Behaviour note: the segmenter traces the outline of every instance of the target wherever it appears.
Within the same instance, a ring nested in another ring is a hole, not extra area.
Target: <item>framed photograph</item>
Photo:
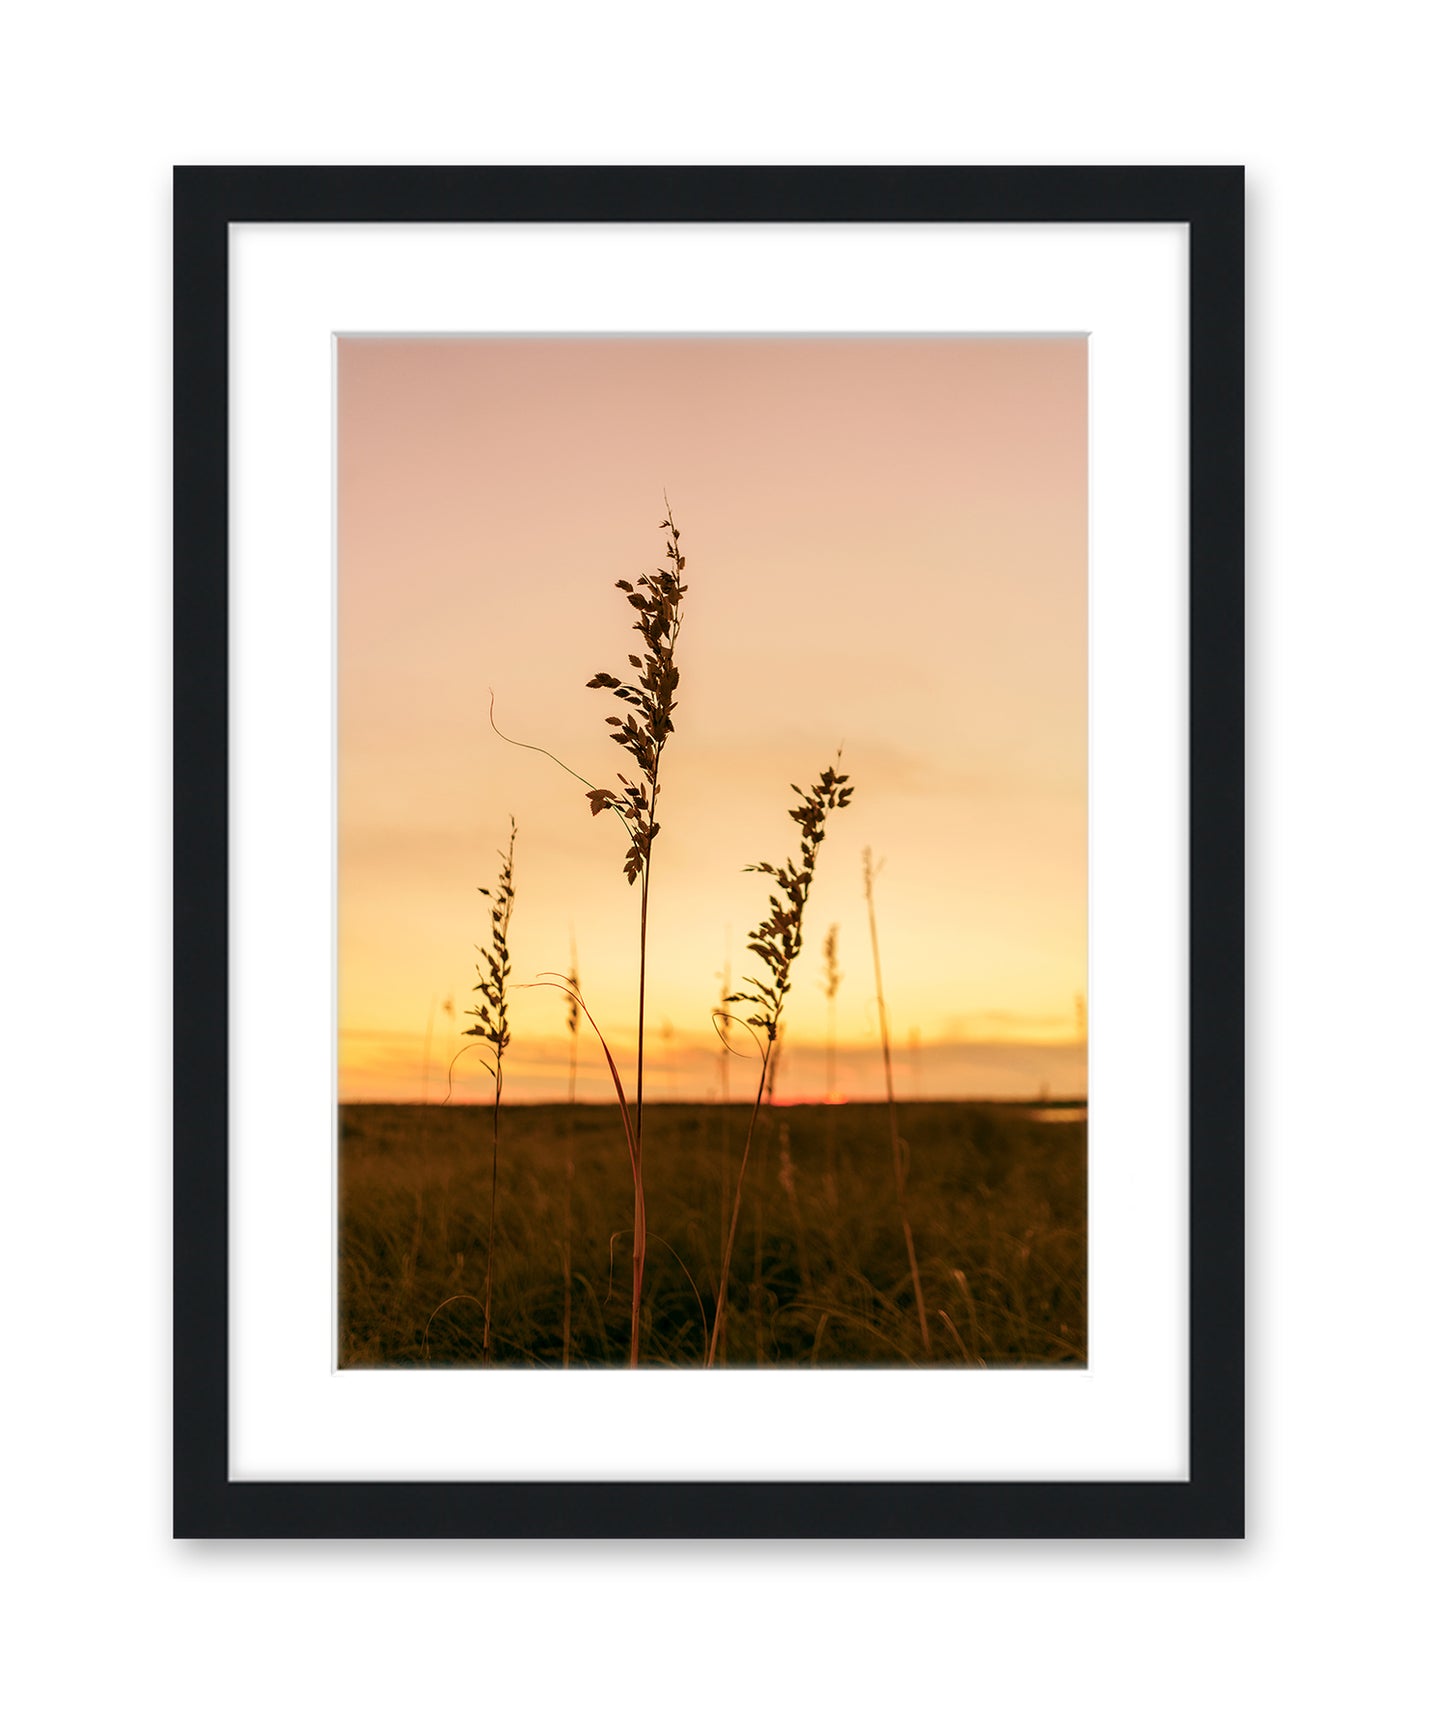
[[[182,168],[175,171],[175,1534],[186,1537],[1226,1537],[1243,1535],[1243,172],[1235,168]]]

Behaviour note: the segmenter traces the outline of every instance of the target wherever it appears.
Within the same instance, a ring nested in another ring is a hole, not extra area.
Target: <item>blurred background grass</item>
[[[802,1105],[764,1109],[748,1170],[719,1361],[736,1366],[869,1366],[917,1363],[987,1366],[1082,1365],[1086,1359],[1086,1120],[1083,1111],[922,1101],[898,1106],[908,1159],[908,1198],[931,1329],[931,1351],[924,1357],[894,1191],[886,1104]],[[365,1104],[340,1109],[340,1366],[481,1365],[491,1109]],[[626,1365],[629,1325],[632,1183],[618,1110],[593,1106],[503,1106],[494,1281],[494,1364],[560,1366],[563,1358],[567,1167],[572,1160],[570,1365]],[[713,1317],[722,1249],[748,1107],[649,1105],[645,1172],[649,1233],[642,1326],[643,1364],[700,1367]]]

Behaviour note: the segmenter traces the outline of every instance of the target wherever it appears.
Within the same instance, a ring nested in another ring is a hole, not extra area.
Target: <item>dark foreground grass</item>
[[[971,1104],[917,1103],[897,1109],[908,1162],[907,1192],[932,1340],[925,1358],[898,1214],[886,1103],[766,1109],[753,1144],[718,1363],[733,1366],[1068,1365],[1085,1362],[1085,1123],[1039,1119],[1024,1111]],[[491,1108],[352,1105],[340,1110],[340,1364],[344,1367],[481,1365],[490,1182]],[[503,1105],[492,1311],[494,1365],[562,1366],[564,1194],[567,1153],[574,1152],[571,1365],[626,1367],[629,1352],[633,1184],[616,1108]],[[650,1106],[647,1158],[648,1248],[641,1326],[643,1365],[701,1367],[716,1307],[716,1289],[749,1107]]]

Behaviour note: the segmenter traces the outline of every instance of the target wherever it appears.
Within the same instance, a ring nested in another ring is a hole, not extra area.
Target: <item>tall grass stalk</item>
[[[863,877],[875,974],[876,998],[885,1077],[896,1194],[916,1305],[923,1351],[930,1352],[930,1335],[913,1235],[907,1208],[902,1142],[899,1132],[886,1004],[883,987],[874,898],[875,881],[883,863],[874,865],[870,848],[863,851]]]
[[[578,1057],[580,988],[575,933],[571,940],[570,973],[565,984],[568,988],[566,1022],[570,1043],[569,1062],[567,1151],[564,1190],[563,1274],[564,1278],[562,1336],[562,1363],[565,1370],[570,1364],[572,1305],[572,1218],[576,1152],[576,1090]]]
[[[756,1007],[744,1020],[753,1031],[761,1049],[759,1077],[738,1175],[720,1275],[714,1323],[705,1365],[714,1366],[727,1308],[728,1284],[747,1166],[794,962],[801,951],[803,914],[823,837],[827,812],[847,807],[855,790],[834,765],[825,769],[806,796],[797,784],[792,786],[801,803],[788,813],[801,831],[801,866],[796,866],[790,856],[781,867],[762,861],[745,869],[772,877],[779,889],[769,897],[769,914],[750,934],[748,947],[767,968],[769,979],[743,978],[752,991],[731,994],[731,1001]]]
[[[729,1218],[730,1145],[729,1127],[730,1087],[729,1063],[732,1051],[724,1032],[731,1015],[727,1009],[731,999],[730,932],[725,942],[724,966],[719,976],[721,987],[720,1000],[711,1013],[712,1023],[720,1038],[719,1057],[719,1083],[722,1112],[719,1117],[720,1127],[720,1159],[718,1197],[718,1239],[719,1269],[725,1253]],[[720,1343],[720,1353],[726,1354],[725,1334]]]
[[[507,980],[510,973],[508,934],[515,893],[513,872],[517,825],[513,818],[507,852],[500,856],[503,863],[495,892],[479,887],[480,895],[491,898],[491,935],[489,945],[476,947],[481,959],[475,989],[482,1001],[470,1009],[477,1022],[465,1032],[493,1049],[494,1060],[481,1060],[494,1079],[490,1202],[485,1272],[483,1350],[484,1364],[491,1365],[492,1341],[492,1308],[501,1102],[503,1086],[503,1055],[510,1041],[507,1012]]]
[[[838,964],[837,938],[839,929],[835,922],[828,930],[823,946],[824,972],[822,983],[827,1005],[826,1078],[825,1104],[830,1107],[837,1104],[836,1071],[836,1000],[842,977]],[[829,1115],[826,1121],[826,1180],[829,1209],[835,1225],[838,1205],[836,1131],[833,1115]]]
[[[842,977],[838,964],[837,938],[839,929],[835,922],[828,930],[823,946],[824,972],[822,984],[827,1003],[826,1100],[831,1104],[836,1096],[836,1000]]]
[[[633,625],[644,641],[644,653],[628,656],[633,673],[624,681],[606,672],[596,674],[586,685],[610,691],[623,707],[623,714],[606,718],[615,731],[610,738],[625,748],[637,768],[636,773],[618,773],[620,791],[598,787],[587,791],[594,815],[609,809],[621,818],[630,840],[622,867],[629,884],[640,883],[637,1060],[633,1133],[634,1204],[633,1287],[629,1365],[639,1365],[642,1284],[646,1247],[646,1220],[642,1162],[648,914],[653,846],[660,828],[657,821],[660,759],[668,737],[673,733],[678,673],[674,658],[687,586],[681,581],[686,562],[680,551],[680,535],[669,507],[659,527],[666,532],[666,564],[632,582],[620,579],[616,584],[638,616]]]

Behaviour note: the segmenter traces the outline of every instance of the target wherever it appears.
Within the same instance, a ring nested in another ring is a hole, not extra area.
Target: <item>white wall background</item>
[[[1426,1665],[1439,1542],[1440,1178],[1440,887],[1442,350],[1436,246],[1439,140],[1428,8],[1393,0],[1362,10],[1230,3],[1170,12],[1154,5],[589,7],[252,3],[246,6],[88,5],[19,11],[6,26],[4,337],[0,674],[7,816],[0,1046],[10,1095],[4,1143],[5,1549],[13,1656],[0,1689],[23,1728],[83,1728],[720,1727],[1339,1728],[1420,1726],[1437,1695]],[[1246,162],[1251,177],[1251,1536],[1245,1544],[826,1546],[181,1545],[168,1540],[169,164],[196,162],[509,161]]]

